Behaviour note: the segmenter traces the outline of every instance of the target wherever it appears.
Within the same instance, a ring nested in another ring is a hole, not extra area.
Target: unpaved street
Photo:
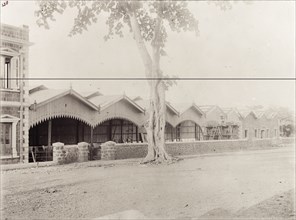
[[[262,213],[258,209],[266,211],[264,217],[283,217],[294,218],[293,208],[295,180],[295,149],[291,146],[271,150],[242,152],[218,155],[206,155],[187,158],[177,163],[169,165],[140,165],[138,160],[115,161],[113,164],[96,161],[86,163],[57,166],[5,171],[2,172],[2,202],[1,209],[2,217],[28,219],[55,218],[95,218],[128,210],[137,210],[148,218],[190,218],[223,216],[262,217]]]

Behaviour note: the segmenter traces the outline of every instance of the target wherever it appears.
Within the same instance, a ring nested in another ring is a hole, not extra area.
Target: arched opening
[[[165,129],[165,141],[174,141],[176,138],[176,134],[175,129],[170,123],[166,122]]]
[[[91,127],[83,122],[76,119],[63,117],[51,119],[45,121],[30,128],[29,133],[29,162],[51,161],[53,156],[52,143],[58,142],[62,142],[66,145],[76,144],[80,142],[91,142]]]
[[[61,142],[67,145],[76,144],[83,141],[90,142],[90,126],[78,120],[70,118],[56,118],[49,120],[45,121],[31,128],[29,132],[29,146],[47,146],[53,143],[57,142]]]
[[[93,131],[93,143],[99,143],[97,144],[103,143],[107,141],[113,141],[117,143],[131,143],[140,141],[144,142],[143,141],[140,135],[139,136],[138,126],[128,120],[124,119],[121,119],[117,118],[119,119],[111,119],[104,122],[95,127]]]
[[[176,140],[179,141],[198,141],[203,139],[203,134],[202,130],[200,126],[194,122],[189,120],[187,120],[180,123],[176,126]]]

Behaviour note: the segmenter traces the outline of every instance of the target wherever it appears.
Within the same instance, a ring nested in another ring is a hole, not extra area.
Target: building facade
[[[29,42],[29,29],[27,26],[17,27],[5,24],[1,24],[0,66],[1,82],[0,86],[1,108],[0,128],[1,134],[1,163],[9,163],[28,162],[29,132],[29,115],[28,82],[26,79],[28,76],[28,55],[30,43]]]

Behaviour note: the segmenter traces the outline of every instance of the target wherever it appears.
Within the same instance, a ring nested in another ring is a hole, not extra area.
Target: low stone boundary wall
[[[294,143],[295,145],[295,137],[283,137],[281,138],[282,144],[293,144]]]
[[[118,144],[114,147],[116,147],[115,155],[115,159],[120,159],[137,158],[142,158],[146,156],[148,152],[148,147],[147,143],[133,143],[131,144]]]
[[[172,156],[193,155],[213,153],[231,152],[238,151],[257,150],[268,149],[278,147],[283,144],[288,144],[295,143],[295,138],[280,138],[278,139],[257,139],[249,140],[245,139],[235,140],[218,140],[204,141],[182,142],[168,142],[165,147],[167,152]],[[97,159],[108,160],[138,158],[142,158],[147,155],[148,147],[147,143],[135,143],[117,144],[114,142],[110,141],[101,145],[101,150],[97,145],[98,150],[97,155]],[[62,164],[76,162],[84,162],[89,160],[89,143],[82,142],[77,145],[65,145],[62,143],[53,143],[53,161],[59,164]]]
[[[53,143],[53,162],[60,164],[64,164],[76,162],[83,162],[88,161],[89,148],[88,150],[88,148],[89,144],[84,142],[78,143],[78,145],[64,145],[64,143],[63,143],[57,142],[59,143]]]
[[[268,149],[278,147],[282,144],[282,139],[261,139],[253,140],[241,139],[239,140],[220,140],[206,141],[184,142],[170,142],[166,143],[166,149],[168,153],[173,156],[190,155],[213,153],[231,152],[238,151],[255,150]],[[112,149],[108,149],[108,147],[102,148],[102,160],[104,154],[104,160],[124,159],[135,158],[142,158],[146,156],[148,147],[146,143],[132,143],[127,144],[118,144],[112,145]]]

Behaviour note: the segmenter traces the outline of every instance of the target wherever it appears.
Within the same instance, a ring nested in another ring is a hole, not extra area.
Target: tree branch
[[[145,66],[145,70],[146,76],[147,78],[151,78],[152,74],[151,72],[152,66],[152,60],[149,54],[142,36],[141,33],[138,21],[137,20],[135,11],[132,11],[130,14],[131,25],[134,35],[135,40],[144,64]]]

